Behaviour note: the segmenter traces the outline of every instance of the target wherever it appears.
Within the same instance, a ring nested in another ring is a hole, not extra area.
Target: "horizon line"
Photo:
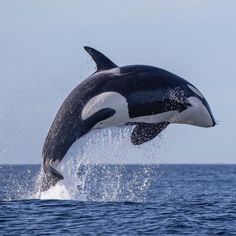
[[[89,163],[85,164],[81,163],[81,165],[236,165],[236,163]],[[2,163],[4,164],[0,164],[0,166],[15,166],[32,165],[43,165],[40,163],[27,163],[29,164],[23,163],[18,163],[14,164],[8,163]]]

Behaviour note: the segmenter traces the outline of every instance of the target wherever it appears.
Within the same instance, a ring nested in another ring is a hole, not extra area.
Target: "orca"
[[[56,168],[58,164],[63,158],[68,150],[75,141],[93,129],[98,129],[106,127],[130,125],[134,126],[131,136],[131,142],[135,145],[140,145],[153,139],[165,129],[170,123],[181,124],[187,124],[202,127],[213,127],[216,123],[209,106],[206,100],[202,94],[193,84],[174,74],[165,70],[153,66],[143,65],[134,65],[119,67],[108,58],[100,52],[90,47],[86,46],[83,48],[88,52],[95,62],[97,67],[97,71],[83,81],[70,93],[61,106],[54,119],[44,143],[43,152],[43,167],[44,175],[41,186],[41,191],[45,191],[56,184],[58,181],[63,179],[62,175]]]

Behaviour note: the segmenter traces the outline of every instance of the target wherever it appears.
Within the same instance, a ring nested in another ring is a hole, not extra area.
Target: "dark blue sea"
[[[101,165],[82,166],[77,174],[77,179],[67,181],[44,195],[40,194],[38,184],[40,165],[1,165],[0,170],[0,235],[135,235],[236,235],[236,165]]]

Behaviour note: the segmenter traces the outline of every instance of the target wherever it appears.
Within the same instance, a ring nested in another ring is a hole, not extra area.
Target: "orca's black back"
[[[43,154],[45,163],[46,159],[58,160],[60,161],[74,142],[88,131],[88,130],[81,118],[81,114],[83,107],[91,98],[104,92],[111,91],[117,92],[126,98],[129,108],[130,117],[140,116],[151,113],[148,110],[148,103],[152,108],[152,103],[156,101],[157,113],[158,113],[158,108],[162,107],[157,103],[163,101],[157,101],[157,96],[162,100],[168,99],[167,98],[166,90],[178,87],[180,82],[181,83],[185,81],[183,79],[169,72],[155,67],[147,66],[128,66],[119,68],[120,73],[110,73],[107,71],[93,74],[77,86],[64,101],[57,114],[50,129],[44,144]],[[101,120],[95,120],[94,125]],[[161,108],[159,112],[162,112]],[[145,109],[142,108],[143,105]]]

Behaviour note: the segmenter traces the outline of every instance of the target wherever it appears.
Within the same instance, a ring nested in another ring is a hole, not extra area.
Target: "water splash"
[[[26,199],[32,198],[32,194],[34,191],[34,187],[37,180],[36,181],[38,170],[37,172],[37,167],[33,166],[25,165],[2,165],[4,166],[0,166],[1,182],[0,197],[0,201],[10,201]],[[5,178],[1,177],[5,175]]]
[[[130,201],[141,202],[145,201],[150,191],[152,181],[156,181],[151,178],[152,173],[152,169],[149,164],[157,160],[158,156],[157,152],[158,148],[161,144],[161,140],[157,139],[141,146],[133,146],[130,142],[130,138],[131,128],[124,127],[120,129],[116,128],[104,129],[97,131],[93,131],[80,139],[72,146],[57,168],[64,175],[64,180],[60,181],[56,186],[45,192],[40,194],[36,191],[40,199],[73,199],[83,201],[99,201],[103,202],[114,201]],[[130,163],[144,163],[148,163],[137,168]]]
[[[50,188],[48,191],[40,193],[40,194],[39,198],[43,200],[53,199],[57,199],[70,200],[72,197],[66,188],[64,184],[60,183],[59,183],[55,186]]]

